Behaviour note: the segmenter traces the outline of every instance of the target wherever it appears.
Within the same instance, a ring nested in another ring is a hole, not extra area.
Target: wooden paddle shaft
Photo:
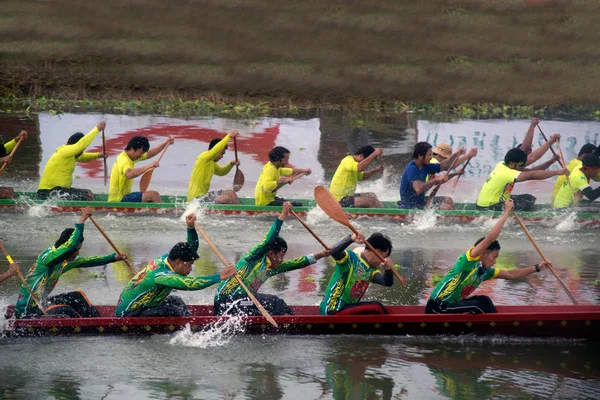
[[[16,274],[19,280],[20,280],[31,296],[31,297],[45,316],[48,315],[46,311],[41,302],[33,292],[27,283],[20,270],[16,270]],[[13,265],[14,261],[7,251],[2,242],[0,242],[0,247],[9,263]]]
[[[443,183],[438,183],[431,193],[427,200],[425,208],[430,208],[431,204],[433,200]],[[457,156],[457,157],[453,162],[447,172],[449,174],[452,169],[454,169],[456,161],[458,161],[459,156]]]
[[[12,158],[18,148],[23,140],[22,136],[17,142],[15,146],[11,152],[9,156]],[[8,162],[4,162],[2,166],[0,168],[0,173],[3,171],[8,164]]]
[[[329,250],[329,248],[316,234],[294,211],[293,210],[291,213],[313,236],[326,250]]]
[[[122,254],[115,244],[105,232],[102,228],[95,220],[92,216],[89,216],[89,218],[96,227],[101,234],[102,234],[109,244],[115,251],[118,254]],[[133,275],[137,275],[137,272],[131,263],[127,260],[123,260],[129,268]]]
[[[288,183],[286,182],[284,182],[276,186],[276,188],[272,190],[272,194],[276,192]],[[291,183],[298,179],[306,174],[306,172],[301,172],[301,173],[292,178],[292,182],[289,183]]]
[[[107,154],[106,149],[105,132],[103,128],[102,133],[102,142],[104,155],[103,159],[104,165],[104,185],[106,186],[108,182],[107,162],[107,157],[106,159]]]
[[[537,126],[545,141],[548,142],[548,139],[544,133],[541,129],[539,125],[539,123]],[[550,150],[551,150],[554,156],[557,156],[557,154],[552,146],[550,146]],[[564,164],[564,160],[561,160],[562,166],[564,168],[566,168],[566,165]]]
[[[268,312],[260,303],[257,298],[253,295],[237,274],[233,275],[242,288],[243,289],[262,315],[275,327],[278,328],[278,324],[277,323]],[[200,233],[211,248],[217,256],[226,267],[231,266],[228,262],[216,247],[202,228],[198,223],[195,223],[195,227]]]
[[[466,168],[469,164],[472,158],[473,157],[469,158],[463,166],[463,167],[459,172],[459,174],[453,186],[452,192],[453,194],[455,189],[456,189],[458,182],[465,171]]]
[[[545,256],[540,248],[518,215],[513,211],[513,214],[515,218],[539,254],[544,261],[549,263],[549,260]],[[548,267],[552,273],[556,278],[570,299],[574,304],[578,304],[576,300],[572,295],[566,286],[558,276],[552,266],[548,264]]]
[[[233,138],[234,142],[234,150],[236,164],[238,162],[238,158],[237,145],[236,137]],[[237,164],[236,166],[236,170],[238,168]]]

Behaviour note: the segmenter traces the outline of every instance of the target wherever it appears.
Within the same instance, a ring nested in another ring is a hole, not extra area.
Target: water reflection
[[[245,393],[245,398],[253,400],[277,400],[283,398],[284,391],[279,383],[278,375],[279,373],[279,368],[272,364],[268,363],[262,363],[243,366],[243,374],[246,378],[247,387]]]

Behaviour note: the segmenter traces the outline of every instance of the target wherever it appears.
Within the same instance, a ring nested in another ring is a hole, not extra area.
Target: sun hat
[[[436,145],[437,146],[433,149],[433,153],[443,157],[448,158],[452,155],[452,150],[451,146],[445,143],[440,143]]]

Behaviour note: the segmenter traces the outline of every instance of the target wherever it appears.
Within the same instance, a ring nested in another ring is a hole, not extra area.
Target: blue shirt
[[[417,194],[413,187],[413,182],[418,181],[425,182],[427,175],[434,174],[440,172],[441,168],[440,164],[425,164],[420,170],[413,160],[407,166],[404,170],[401,180],[400,189],[400,193],[401,199],[398,203],[399,207],[407,209],[417,208],[422,209],[425,207],[426,203],[425,193]]]

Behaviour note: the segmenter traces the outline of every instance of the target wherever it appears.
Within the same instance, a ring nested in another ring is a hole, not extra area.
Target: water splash
[[[412,224],[416,230],[428,230],[435,227],[437,221],[437,217],[435,209],[429,209],[421,213],[416,214],[414,220]]]
[[[196,199],[191,200],[186,206],[184,211],[179,219],[180,221],[185,222],[187,216],[191,214],[195,214],[199,223],[205,215],[205,207]]]
[[[11,320],[6,318],[6,314],[7,308],[9,305],[9,303],[4,301],[0,300],[0,338],[6,337],[5,336],[5,331],[10,330],[9,324]]]
[[[577,214],[575,212],[571,212],[573,213],[568,214],[565,218],[556,225],[555,230],[558,232],[568,232],[573,231],[579,229],[579,224],[576,223]]]
[[[202,331],[198,332],[193,332],[189,324],[185,326],[184,330],[177,332],[169,341],[169,345],[182,345],[188,347],[194,347],[204,349],[211,347],[222,347],[229,343],[235,335],[244,333],[244,324],[241,316],[232,316],[228,317],[223,317],[216,322],[211,324]]]
[[[312,225],[317,225],[317,224],[330,221],[330,219],[327,215],[319,206],[313,208],[307,212],[306,217],[307,224]]]

